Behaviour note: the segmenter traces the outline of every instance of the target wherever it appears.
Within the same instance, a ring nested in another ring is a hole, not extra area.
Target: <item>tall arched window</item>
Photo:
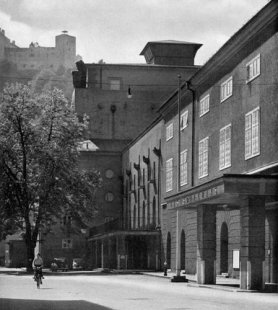
[[[136,227],[136,206],[134,203],[133,214],[133,229],[137,228]]]
[[[143,204],[142,209],[143,207],[142,214],[143,212],[142,217],[142,226],[144,230],[145,226],[146,222],[145,224],[146,210],[145,201],[143,201]]]
[[[156,216],[157,218],[156,211],[156,199],[157,198],[153,197],[153,203],[152,207],[153,211],[152,209],[153,217],[153,224],[156,225],[157,223],[157,221]]]

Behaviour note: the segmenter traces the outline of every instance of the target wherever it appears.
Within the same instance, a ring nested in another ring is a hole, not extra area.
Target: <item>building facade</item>
[[[278,190],[277,125],[278,113],[277,104],[278,3],[272,0],[228,40],[204,66],[191,75],[188,70],[192,66],[197,46],[187,46],[188,50],[181,49],[170,57],[173,45],[161,56],[162,45],[150,42],[143,50],[147,63],[145,75],[136,66],[100,65],[80,66],[78,72],[74,73],[75,93],[75,106],[79,114],[86,112],[90,117],[91,139],[131,140],[121,151],[121,165],[120,185],[122,189],[122,204],[115,205],[122,217],[92,228],[88,241],[89,257],[93,266],[115,268],[160,268],[164,261],[179,276],[182,269],[187,273],[196,274],[198,283],[215,283],[217,273],[240,278],[240,287],[244,289],[261,289],[267,285],[278,282]],[[175,60],[180,52],[187,61],[187,66],[165,66],[165,59]],[[177,87],[173,93],[163,87],[164,83],[170,85],[174,80]],[[155,85],[156,92],[151,92],[154,76],[159,76],[163,80]],[[142,80],[149,91],[137,92]],[[125,101],[125,93],[132,96],[132,101]],[[191,52],[191,60],[184,56]],[[120,70],[130,73],[122,76]]]
[[[225,273],[232,277],[240,277],[240,287],[246,289],[261,289],[267,283],[278,283],[277,258],[278,252],[277,239],[278,235],[277,224],[278,215],[277,204],[278,187],[277,128],[278,111],[276,105],[278,88],[277,87],[277,1],[271,1],[230,39],[198,72],[177,91],[172,100],[165,101],[160,110],[165,122],[162,138],[163,169],[162,174],[162,232],[163,246],[168,263],[172,269],[184,269],[189,273],[197,273],[197,283],[215,283],[216,274]],[[180,112],[178,101],[180,95]]]
[[[89,140],[97,146],[96,150],[81,151],[81,166],[87,169],[97,168],[101,173],[103,185],[95,202],[97,210],[96,216],[92,223],[88,238],[89,261],[92,267],[131,269],[135,268],[154,269],[160,268],[159,256],[160,250],[160,231],[158,227],[160,223],[158,186],[159,163],[157,156],[153,154],[152,143],[148,141],[144,142],[150,147],[139,159],[138,155],[129,158],[128,144],[152,123],[154,118],[158,117],[157,111],[163,99],[177,87],[177,76],[182,71],[183,79],[189,79],[200,67],[194,65],[194,58],[200,44],[186,42],[168,41],[148,42],[141,54],[145,56],[147,64],[85,64],[81,62],[76,63],[78,71],[73,72],[73,80],[75,88],[73,103],[77,113],[81,116],[85,113],[89,118]],[[123,180],[122,156],[128,161],[128,165],[123,165],[131,176],[128,182]],[[127,200],[133,203],[135,209],[128,211],[127,205],[123,206],[123,202]],[[144,156],[146,161],[151,160],[148,168],[144,167]],[[130,198],[130,191],[134,191],[134,195]],[[159,143],[154,146],[159,149]],[[123,188],[123,181],[127,187]],[[158,126],[157,133],[161,132]],[[129,219],[125,218],[128,212]],[[133,172],[135,165],[137,170]]]

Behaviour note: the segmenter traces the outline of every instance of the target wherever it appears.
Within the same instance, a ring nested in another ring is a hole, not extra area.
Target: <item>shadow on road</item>
[[[78,309],[83,310],[113,310],[109,308],[82,300],[63,300],[65,301],[57,300],[58,301],[50,300],[34,300],[16,299],[12,299],[0,298],[0,309],[3,310],[74,310]]]

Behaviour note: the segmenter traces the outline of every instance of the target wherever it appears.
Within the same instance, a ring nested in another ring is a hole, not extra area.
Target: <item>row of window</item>
[[[181,114],[180,119],[180,129],[181,131],[185,129],[188,125],[188,110],[187,110]],[[171,140],[169,139],[173,138],[173,123],[170,123],[166,128],[166,141]]]
[[[251,81],[260,75],[260,54],[259,54],[246,64],[247,77],[246,82],[247,83]],[[232,96],[233,90],[233,78],[232,76],[221,83],[220,90],[220,103]],[[209,112],[210,104],[210,95],[206,94],[200,101],[200,107],[199,116],[201,117]],[[180,122],[181,124],[181,131],[187,126],[188,116],[188,111],[185,111],[181,116]],[[170,140],[173,136],[173,122],[167,126],[166,131],[166,141]]]
[[[260,127],[259,106],[257,108],[249,112],[245,116],[245,158],[246,160],[260,154]],[[228,125],[220,129],[219,138],[219,170],[222,170],[231,166],[231,124]],[[205,137],[205,138],[199,141],[198,164],[198,177],[201,178],[208,176],[208,165],[209,143],[209,137]],[[183,150],[180,155],[180,185],[182,186],[187,184],[187,150]],[[166,192],[173,190],[173,158],[171,158],[166,161]]]

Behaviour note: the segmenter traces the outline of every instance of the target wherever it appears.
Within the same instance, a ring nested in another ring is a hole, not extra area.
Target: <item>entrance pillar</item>
[[[278,209],[273,209],[275,210],[270,210],[266,211],[266,243],[265,250],[266,248],[265,259],[265,281],[269,283],[277,283],[278,281],[278,249],[277,245],[278,237]]]
[[[212,205],[198,205],[197,208],[197,283],[202,284],[216,284],[216,206]]]
[[[243,198],[240,211],[240,229],[241,235],[240,240],[241,244],[240,257],[240,288],[250,290],[263,289],[263,265],[265,257],[265,199],[260,196],[248,196]]]

